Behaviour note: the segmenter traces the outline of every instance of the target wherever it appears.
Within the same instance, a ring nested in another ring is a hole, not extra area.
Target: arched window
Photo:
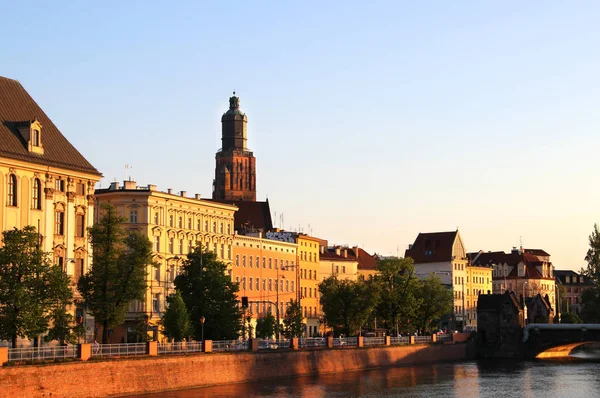
[[[33,181],[32,203],[32,208],[37,210],[41,210],[42,209],[41,202],[41,184],[39,179],[35,178]]]
[[[8,206],[17,206],[17,179],[15,175],[14,174],[10,174],[8,180]]]

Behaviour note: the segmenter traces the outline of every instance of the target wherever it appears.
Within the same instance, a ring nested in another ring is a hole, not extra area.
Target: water
[[[600,396],[600,376],[598,361],[567,360],[565,361],[537,361],[527,362],[505,361],[486,361],[381,369],[285,379],[220,386],[146,395],[142,397],[190,398],[195,397],[333,397],[465,397],[498,397],[502,398],[515,397],[580,397],[591,398]]]

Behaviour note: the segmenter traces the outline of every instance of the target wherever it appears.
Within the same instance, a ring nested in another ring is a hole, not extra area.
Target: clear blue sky
[[[133,166],[131,174],[141,186],[152,182],[164,190],[171,188],[210,197],[215,152],[220,146],[220,115],[227,109],[230,92],[235,89],[248,116],[249,144],[257,158],[259,200],[268,197],[274,212],[284,213],[285,229],[300,227],[333,243],[362,245],[367,251],[389,254],[403,253],[419,232],[460,229],[468,250],[508,250],[522,238],[524,246],[546,249],[559,269],[579,269],[584,263],[588,236],[600,218],[598,172],[600,85],[599,1],[459,1],[402,2],[398,1],[290,2],[111,1],[87,2],[2,1],[0,75],[19,80],[77,148],[105,175],[101,185],[125,178],[125,163]]]

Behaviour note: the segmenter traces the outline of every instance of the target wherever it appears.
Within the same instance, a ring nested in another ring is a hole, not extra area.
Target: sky
[[[68,139],[104,176],[101,187],[126,178],[125,165],[130,165],[129,175],[141,185],[157,184],[159,189],[211,197],[216,152],[220,146],[220,117],[228,108],[228,99],[234,89],[248,118],[248,145],[257,158],[257,199],[269,199],[276,227],[312,233],[334,244],[360,245],[372,253],[401,256],[419,232],[459,230],[468,251],[509,250],[514,246],[545,249],[557,269],[579,269],[584,266],[589,235],[600,218],[598,172],[600,110],[600,1],[420,1],[300,1],[101,1],[2,1],[0,75],[19,80]]]

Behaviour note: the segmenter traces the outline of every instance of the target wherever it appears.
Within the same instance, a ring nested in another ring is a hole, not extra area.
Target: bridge
[[[587,344],[600,342],[600,324],[529,324],[523,330],[523,350],[526,358],[555,358],[568,357],[575,348]]]

